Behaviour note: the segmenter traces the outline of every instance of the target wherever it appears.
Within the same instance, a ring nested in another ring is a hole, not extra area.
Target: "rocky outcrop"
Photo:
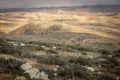
[[[31,67],[33,66],[29,63],[26,63],[21,65],[21,69],[25,71],[25,73],[29,74],[30,78],[33,79],[38,79],[47,80],[51,80],[47,77],[49,76],[43,71],[40,72],[38,69]]]
[[[26,71],[26,70],[30,70],[32,67],[30,63],[26,63],[22,65],[21,64],[21,68]]]

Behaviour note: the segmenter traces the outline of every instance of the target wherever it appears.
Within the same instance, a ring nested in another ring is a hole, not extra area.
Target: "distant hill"
[[[102,9],[105,8],[105,9],[110,8],[119,9],[120,5],[119,4],[117,5],[91,5],[77,6],[68,6],[54,7],[42,7],[28,8],[10,8],[4,9],[0,9],[0,12],[9,12],[10,10],[10,12],[14,11],[12,12],[16,11],[14,12],[19,11],[29,11],[27,12],[31,11],[29,12],[34,11],[49,10],[59,10],[57,9],[66,10],[70,11],[68,10],[82,9],[89,9],[87,8],[91,9],[95,10],[93,9],[100,10],[101,10],[102,7]]]
[[[15,30],[9,33],[12,34],[24,34],[22,35],[27,34],[28,35],[37,34],[49,32],[62,32],[67,31],[70,29],[66,27],[66,28],[62,25],[58,24],[54,24],[44,23],[31,23],[27,24],[19,28],[18,28]]]

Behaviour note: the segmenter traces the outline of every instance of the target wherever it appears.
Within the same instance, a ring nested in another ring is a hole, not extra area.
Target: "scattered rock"
[[[32,67],[33,66],[29,63],[24,63],[26,64],[22,64],[21,67],[22,69],[26,71],[27,70],[31,69]]]
[[[33,66],[29,63],[24,63],[26,64],[21,65],[21,67],[25,72],[23,73],[27,73],[30,77],[32,79],[36,79],[49,80],[48,76],[44,71],[40,72],[38,69],[34,68],[31,67]],[[15,79],[18,80],[19,80],[19,79]],[[21,80],[22,79],[20,79],[20,80]],[[24,79],[23,78],[23,80],[24,80]]]
[[[43,45],[40,47],[44,48],[46,46]]]
[[[15,43],[11,44],[14,46],[18,46],[19,45]]]
[[[22,43],[20,43],[20,46],[26,46],[26,44]]]
[[[51,80],[47,77],[49,76],[43,71],[40,73],[41,79],[46,80]]]
[[[107,56],[111,58],[112,56],[113,55],[109,55]]]
[[[57,76],[57,73],[54,73],[54,76]]]
[[[49,50],[49,48],[43,45],[41,47],[45,50]]]
[[[98,72],[98,74],[102,74],[102,72]]]
[[[57,71],[57,68],[52,69],[55,71]]]
[[[38,73],[40,73],[38,69],[33,68],[29,70],[24,71],[26,72],[24,73],[28,73],[31,79],[40,79],[40,74]]]
[[[94,71],[96,70],[92,67],[86,66],[83,67],[86,68],[88,70],[93,72]]]
[[[56,49],[55,45],[53,48],[54,49]]]

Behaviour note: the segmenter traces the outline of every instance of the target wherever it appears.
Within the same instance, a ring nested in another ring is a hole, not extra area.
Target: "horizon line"
[[[108,5],[104,4],[95,4],[91,5],[83,5],[71,6],[49,6],[37,7],[33,7],[23,8],[0,8],[0,10],[4,10],[5,9],[5,10],[12,9],[33,9],[46,8],[57,8],[70,7],[86,7],[99,6],[120,6],[120,4],[106,4]]]

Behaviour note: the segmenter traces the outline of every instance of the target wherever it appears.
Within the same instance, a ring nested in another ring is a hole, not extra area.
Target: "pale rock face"
[[[95,71],[94,68],[90,67],[86,68],[91,71]]]
[[[40,74],[38,73],[40,73],[38,69],[33,68],[29,70],[24,71],[26,72],[24,73],[28,73],[32,80],[33,79],[40,79]]]
[[[49,80],[48,76],[43,70],[41,73],[38,69],[34,68],[31,67],[33,66],[29,63],[26,63],[22,65],[21,64],[21,68],[26,72],[23,72],[29,74],[29,75],[31,79],[36,79]]]
[[[32,67],[30,63],[24,63],[26,64],[22,64],[21,67],[22,69],[26,71],[27,70],[31,69]]]
[[[20,46],[25,46],[27,44],[21,43],[20,42]]]
[[[54,73],[54,76],[57,76],[57,73]]]
[[[96,70],[92,67],[86,66],[83,67],[86,68],[88,70],[93,72],[94,71]]]
[[[49,48],[43,45],[41,47],[45,50],[49,50]]]
[[[13,42],[13,46],[18,46],[18,44],[14,43]]]
[[[53,48],[54,49],[56,49],[55,45]]]
[[[113,55],[109,55],[107,56],[111,58],[112,56]]]
[[[32,80],[33,79],[38,79],[49,80],[48,77],[48,75],[43,71],[41,72],[40,73],[38,69],[33,68],[24,72],[27,73],[28,73]]]
[[[57,68],[54,68],[54,71],[57,71]]]
[[[41,79],[45,80],[49,80],[48,77],[48,75],[43,71],[40,73]]]

